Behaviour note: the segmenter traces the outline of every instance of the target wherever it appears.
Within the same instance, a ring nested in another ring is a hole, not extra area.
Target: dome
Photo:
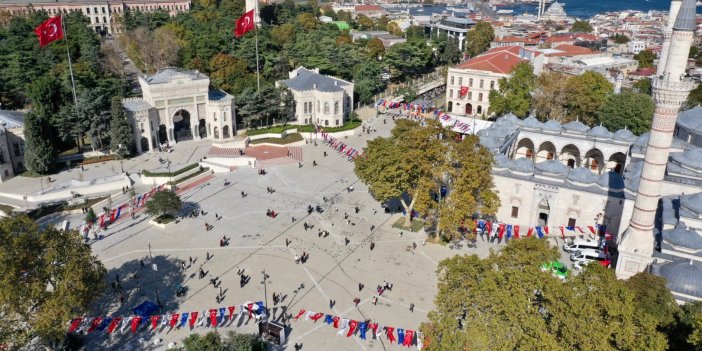
[[[571,169],[564,165],[560,162],[555,160],[550,160],[542,162],[535,164],[535,168],[544,173],[559,174],[565,175],[565,174],[569,173],[570,170]]]
[[[666,264],[660,267],[659,274],[667,280],[667,287],[672,291],[678,293],[692,296],[702,298],[702,270],[698,264],[695,264],[691,261],[683,260],[685,261],[678,261]]]
[[[554,120],[550,120],[543,124],[541,128],[544,130],[551,131],[560,131],[562,130],[562,126],[560,122]]]
[[[631,142],[637,139],[637,138],[630,130],[626,129],[620,129],[613,134],[613,139],[624,141]]]
[[[649,133],[645,133],[641,135],[634,141],[634,145],[642,148],[647,146],[648,140],[650,135]]]
[[[480,136],[480,143],[484,146],[489,149],[494,149],[498,148],[501,144],[495,137],[486,135],[484,136]]]
[[[531,160],[527,158],[521,158],[514,160],[512,166],[509,168],[511,169],[518,172],[529,173],[533,173],[534,169],[534,162]]]
[[[572,121],[562,126],[566,129],[566,130],[575,132],[579,132],[583,133],[587,132],[590,128],[581,122],[579,121]]]
[[[676,124],[689,130],[698,132],[702,133],[702,107],[695,107],[695,108],[681,112],[678,116]]]
[[[698,215],[702,214],[702,193],[698,193],[691,195],[684,195],[680,196],[680,205],[686,209]]]
[[[662,231],[662,239],[672,245],[695,250],[699,250],[702,249],[702,236],[697,232],[686,227],[685,222],[679,222],[675,228]]]
[[[687,168],[702,172],[702,149],[693,149],[688,151],[675,153],[671,154],[672,160]]]
[[[542,127],[542,123],[532,116],[529,117],[522,121],[522,126],[528,128],[536,129],[540,129]]]
[[[568,175],[567,179],[574,182],[583,183],[590,184],[588,183],[593,183],[597,181],[597,175],[592,172],[589,168],[583,167],[579,167],[571,170]]]
[[[591,129],[588,134],[590,136],[600,138],[605,138],[609,139],[612,135],[605,127],[601,126],[596,126]]]
[[[624,181],[622,177],[619,173],[613,172],[607,172],[599,176],[597,183],[603,188],[616,189],[624,189]]]
[[[497,120],[496,123],[498,123],[501,121],[507,121],[512,123],[513,124],[519,124],[522,122],[521,121],[517,116],[512,113],[509,113],[505,115]]]

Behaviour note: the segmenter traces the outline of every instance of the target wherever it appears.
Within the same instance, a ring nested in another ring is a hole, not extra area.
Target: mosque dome
[[[562,126],[560,122],[554,120],[550,120],[543,124],[541,128],[544,130],[549,131],[560,131],[562,130]]]
[[[509,168],[517,172],[528,173],[533,173],[534,169],[534,162],[531,160],[527,158],[521,158],[514,160],[511,167]]]
[[[508,168],[511,166],[512,162],[506,155],[502,154],[496,154],[494,158],[494,167],[497,168]]]
[[[684,195],[680,196],[680,205],[686,209],[698,215],[702,214],[702,193],[698,193],[691,195]]]
[[[637,139],[637,138],[630,130],[626,129],[620,129],[613,134],[613,139],[629,142],[631,142]]]
[[[587,132],[590,128],[581,122],[579,121],[572,121],[570,122],[563,125],[563,126],[566,130],[570,131],[583,133]]]
[[[609,139],[612,135],[605,127],[601,126],[596,126],[591,129],[588,134],[589,136],[599,138],[605,138]]]
[[[667,286],[671,291],[700,298],[702,298],[702,270],[698,264],[695,264],[691,261],[684,260],[666,264],[660,267],[659,274],[667,280]]]
[[[689,249],[698,250],[702,250],[702,236],[697,232],[686,227],[685,222],[678,222],[678,224],[675,228],[662,231],[662,239],[672,245]]]
[[[571,170],[568,174],[567,179],[573,182],[588,184],[593,183],[597,181],[597,175],[592,172],[589,168],[583,167],[579,167]]]
[[[675,153],[671,154],[671,157],[674,162],[676,162],[684,167],[697,171],[702,172],[702,149],[693,149],[688,151]]]
[[[507,121],[514,125],[518,125],[521,124],[521,120],[515,115],[513,113],[509,113],[505,115],[497,120],[496,123],[498,123],[502,120],[503,121]]]
[[[543,162],[537,163],[535,166],[536,169],[544,173],[563,175],[568,174],[571,169],[556,160],[549,160]]]
[[[522,126],[526,128],[535,129],[539,129],[544,125],[535,118],[536,117],[530,116],[529,117],[523,120],[522,122]]]

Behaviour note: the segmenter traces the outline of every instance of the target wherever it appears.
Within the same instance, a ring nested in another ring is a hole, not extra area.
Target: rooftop
[[[148,103],[140,98],[130,98],[122,100],[122,104],[126,110],[133,112],[146,111],[154,107]]]
[[[188,78],[191,80],[201,80],[210,79],[206,76],[198,71],[191,70],[187,70],[172,68],[165,68],[152,75],[145,78],[146,82],[153,84],[158,84],[169,83],[175,79],[182,78]]]
[[[509,46],[507,47],[495,48],[473,58],[461,63],[454,67],[460,69],[468,69],[484,71],[488,71],[501,74],[510,74],[517,64],[528,60],[529,55],[525,55],[525,53],[540,55],[541,53],[532,51],[519,46]]]
[[[352,84],[343,80],[327,76],[321,74],[303,67],[300,67],[291,73],[293,78],[279,82],[291,89],[300,91],[311,90],[315,90],[325,92],[338,92],[343,90],[343,87]]]
[[[0,124],[4,125],[6,128],[10,129],[15,128],[19,128],[23,127],[24,123],[24,119],[25,113],[18,111],[0,110]]]

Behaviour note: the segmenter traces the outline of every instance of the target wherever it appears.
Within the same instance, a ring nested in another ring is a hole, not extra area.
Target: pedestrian
[[[222,296],[223,295],[223,291],[221,286],[220,284],[219,291],[219,295]]]
[[[350,239],[346,238],[344,239],[346,247],[350,242]]]
[[[117,291],[116,288],[116,284],[115,282],[111,282],[111,287],[114,293],[115,292]]]
[[[411,303],[409,307],[410,312],[413,312],[414,310],[415,305],[412,303]]]
[[[120,299],[120,305],[122,305],[124,303],[125,299],[125,295],[126,294],[122,293],[120,295],[119,301]]]
[[[371,232],[375,229],[375,225],[371,225],[370,230]]]
[[[363,289],[364,286],[365,285],[359,282],[358,286],[359,292]]]
[[[193,259],[190,255],[189,258],[189,262],[191,266],[193,262]]]
[[[372,252],[375,246],[375,243],[373,242],[371,242],[370,245],[370,249]]]
[[[211,259],[209,252],[206,252],[206,261],[209,261],[210,257]]]
[[[299,265],[300,259],[298,255],[297,254],[296,256],[295,254],[294,259],[297,265],[298,263]]]
[[[403,232],[401,231],[400,230],[399,237],[401,238],[403,236]]]
[[[199,278],[202,279],[205,275],[205,273],[203,269],[201,267],[199,270],[199,275],[200,273]]]
[[[361,300],[359,300],[361,299],[357,297],[355,298],[354,298],[353,302],[355,303],[355,307],[357,307]]]
[[[335,304],[333,300],[330,299],[329,302],[329,308],[332,309],[333,309],[334,305]]]
[[[182,270],[186,270],[186,266],[185,262],[182,262],[181,264]]]
[[[378,299],[378,297],[376,296],[374,296],[372,301],[373,305],[377,305]]]
[[[377,209],[374,209],[373,212],[374,216],[377,212]]]
[[[415,243],[414,241],[412,245],[414,250],[415,248],[416,250],[417,246],[416,241]]]

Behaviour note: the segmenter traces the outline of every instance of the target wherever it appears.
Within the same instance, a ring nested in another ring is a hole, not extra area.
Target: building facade
[[[470,29],[474,27],[476,23],[469,19],[450,16],[445,18],[440,18],[436,20],[431,20],[430,25],[432,35],[437,37],[444,33],[450,38],[455,38],[458,42],[459,50],[463,51],[467,34]]]
[[[449,68],[447,77],[446,96],[447,113],[469,116],[487,117],[489,108],[489,91],[499,89],[499,79],[508,77],[518,63],[523,62],[531,62],[536,74],[540,74],[544,60],[543,53],[518,46],[499,47],[461,63],[456,66]]]
[[[167,144],[173,144],[184,141],[206,139],[220,141],[231,140],[236,133],[234,97],[222,91],[209,89],[210,80],[207,76],[196,71],[165,69],[151,76],[139,77],[143,98],[127,98],[122,101],[133,131],[134,138],[138,153],[146,152]]]
[[[24,126],[24,113],[15,111],[0,110],[0,182],[4,182],[18,174],[24,172],[26,169],[24,158],[25,146],[23,130]]]
[[[0,4],[0,11],[7,11],[12,15],[28,13],[32,11],[46,11],[51,17],[72,12],[80,12],[88,18],[90,22],[89,26],[99,34],[116,34],[122,31],[120,19],[126,11],[154,12],[158,10],[167,11],[172,17],[191,8],[190,0],[176,0],[172,1],[152,0],[132,1],[134,0],[116,1],[76,0],[3,0]]]
[[[276,86],[284,86],[291,90],[296,105],[295,112],[296,123],[300,125],[313,124],[328,127],[340,127],[348,120],[350,113],[353,109],[353,98],[354,84],[337,78],[319,74],[319,69],[310,70],[303,67],[299,67],[288,74],[290,79],[276,82]]]

